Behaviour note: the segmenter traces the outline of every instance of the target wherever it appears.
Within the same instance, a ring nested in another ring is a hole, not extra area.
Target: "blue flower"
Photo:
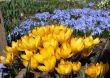
[[[37,13],[35,14],[35,18],[38,18],[39,20],[43,20],[47,21],[47,18],[51,17],[50,16],[49,12],[45,12],[41,13]]]
[[[95,3],[94,2],[90,2],[87,4],[91,7],[95,5]]]
[[[20,26],[15,27],[11,33],[9,34],[7,39],[11,42],[11,41],[16,39],[28,33],[29,32],[31,32],[31,29],[37,26],[44,26],[49,24],[56,23],[63,24],[71,27],[77,30],[79,30],[85,32],[86,32],[87,29],[89,31],[90,30],[94,31],[92,33],[92,35],[99,34],[100,34],[106,29],[110,29],[110,11],[100,10],[96,10],[88,8],[84,8],[82,9],[72,9],[62,10],[58,9],[54,10],[52,14],[48,13],[50,12],[36,13],[34,16],[35,21],[34,19],[33,21],[33,18],[29,18],[23,21],[18,25]],[[37,19],[39,20],[36,20]]]

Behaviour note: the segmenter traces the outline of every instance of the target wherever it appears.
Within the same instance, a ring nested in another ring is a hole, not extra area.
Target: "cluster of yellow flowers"
[[[93,39],[93,37],[92,36],[84,37],[75,37],[71,34],[73,34],[73,29],[62,25],[50,25],[52,26],[48,26],[36,27],[36,28],[32,30],[32,32],[27,35],[22,37],[21,39],[16,41],[17,42],[12,41],[12,47],[6,46],[6,58],[4,63],[7,64],[11,64],[13,61],[15,56],[20,56],[23,64],[26,68],[28,64],[30,61],[30,67],[33,69],[40,69],[38,70],[46,72],[50,72],[54,71],[54,69],[59,73],[63,75],[65,75],[71,73],[72,71],[76,72],[80,71],[81,67],[81,63],[79,62],[75,62],[63,61],[66,59],[73,57],[77,54],[81,54],[83,56],[89,56],[91,53],[92,52],[88,50],[100,42],[99,38]],[[61,61],[60,62],[58,65],[58,67],[56,67],[57,61]],[[88,68],[87,71],[90,71]]]
[[[93,64],[89,66],[87,66],[85,71],[87,75],[91,78],[98,78],[96,77],[100,75],[100,74],[104,75],[104,73],[106,73],[109,69],[109,65],[110,64],[106,63],[105,64],[101,62],[99,63]]]

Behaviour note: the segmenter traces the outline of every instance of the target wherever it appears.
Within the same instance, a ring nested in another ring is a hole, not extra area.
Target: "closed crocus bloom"
[[[100,74],[98,73],[97,75],[97,69],[95,65],[94,64],[89,67],[87,67],[85,71],[87,75],[91,78],[98,78],[96,77]]]
[[[48,72],[52,72],[54,69],[56,64],[56,60],[55,56],[52,56],[46,59],[45,60],[43,64],[45,65],[39,65],[38,68],[40,71]]]
[[[85,71],[88,76],[92,78],[98,78],[96,77],[100,75],[98,74],[103,74],[104,69],[104,65],[101,61],[101,63],[93,64],[91,66],[87,67]]]
[[[71,44],[70,42],[72,49],[72,51],[75,52],[81,52],[84,48],[83,38],[72,38],[71,40]]]
[[[101,41],[99,40],[101,39],[97,38],[93,40],[93,44],[95,45],[99,43]]]
[[[72,66],[74,72],[79,72],[81,68],[81,63],[79,62],[74,62],[73,61]]]
[[[27,54],[22,54],[21,57],[23,59],[28,60],[32,59],[30,58],[33,57],[33,52],[28,50],[25,50],[25,53]]]
[[[64,58],[69,58],[73,55],[72,50],[68,42],[63,42],[65,43],[62,43],[60,55],[60,57],[66,59]]]
[[[56,69],[59,74],[66,75],[70,74],[72,71],[72,63],[70,62],[64,62],[64,60],[61,60],[60,63],[59,63],[57,68]]]
[[[84,48],[91,48],[93,44],[93,37],[91,36],[87,37],[84,39]]]

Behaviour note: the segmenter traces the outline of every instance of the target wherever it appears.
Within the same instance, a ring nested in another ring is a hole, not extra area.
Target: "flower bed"
[[[98,54],[93,52],[92,49],[101,42],[99,38],[94,38],[91,36],[87,36],[85,35],[84,37],[76,36],[77,35],[73,34],[74,30],[71,26],[69,29],[69,27],[62,25],[50,25],[46,26],[43,26],[34,28],[31,32],[26,35],[21,37],[22,38],[16,41],[12,41],[11,48],[10,46],[6,46],[6,52],[5,50],[6,56],[6,58],[5,59],[2,55],[0,58],[0,62],[7,66],[11,74],[11,77],[15,77],[22,69],[25,69],[24,74],[21,75],[24,76],[27,78],[29,78],[33,76],[28,74],[33,73],[35,77],[39,75],[35,73],[41,72],[41,76],[45,74],[42,73],[46,73],[48,77],[51,76],[49,77],[59,78],[61,75],[63,78],[68,77],[68,78],[72,77],[83,78],[81,77],[86,78],[86,77],[95,78],[100,77],[100,78],[109,70],[109,66],[108,62],[105,62],[105,63],[101,61],[98,62],[97,57],[92,57]],[[18,78],[20,78],[19,75]]]
[[[8,40],[9,44],[12,40],[16,40],[16,38],[20,38],[18,37],[26,34],[28,33],[26,32],[30,32],[32,28],[33,29],[36,26],[42,26],[52,24],[62,24],[72,27],[77,30],[79,30],[85,33],[87,32],[91,33],[91,35],[101,34],[101,33],[105,31],[103,30],[107,30],[110,35],[109,29],[110,31],[110,11],[100,10],[95,10],[88,8],[84,8],[82,9],[76,9],[60,10],[54,10],[54,12],[53,13],[45,12],[41,13],[37,13],[33,16],[28,19],[27,19],[22,22],[21,23],[19,26],[15,27],[15,28],[8,36]]]

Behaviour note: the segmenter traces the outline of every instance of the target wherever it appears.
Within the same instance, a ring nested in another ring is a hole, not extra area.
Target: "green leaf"
[[[29,59],[28,64],[26,70],[26,76],[24,77],[29,78],[30,78],[30,63],[31,61]]]

